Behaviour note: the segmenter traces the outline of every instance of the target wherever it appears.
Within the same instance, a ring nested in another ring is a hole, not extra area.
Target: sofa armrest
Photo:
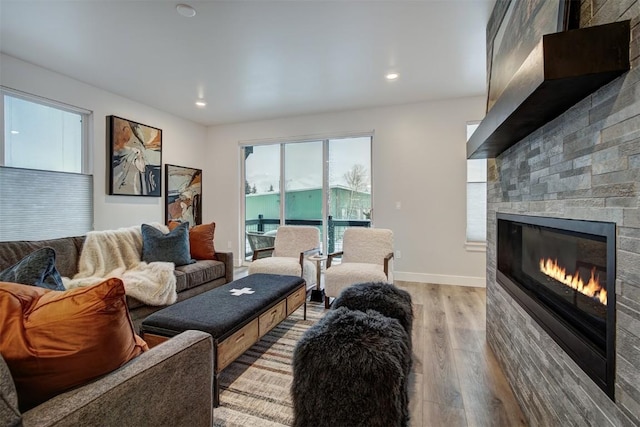
[[[23,414],[23,426],[117,426],[170,425],[211,426],[213,422],[213,398],[212,394],[213,362],[213,347],[211,335],[200,331],[188,330],[142,354],[115,371],[89,384],[57,396]]]
[[[234,280],[234,273],[233,252],[216,252],[216,256],[217,260],[223,262],[225,265],[225,278],[227,283],[228,283]]]

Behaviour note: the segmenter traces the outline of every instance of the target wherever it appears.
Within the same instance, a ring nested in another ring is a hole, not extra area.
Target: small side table
[[[314,254],[306,258],[309,260],[315,262],[316,266],[316,289],[312,290],[310,298],[310,301],[317,302],[324,302],[324,289],[321,288],[322,263],[327,260],[327,256],[325,255]]]

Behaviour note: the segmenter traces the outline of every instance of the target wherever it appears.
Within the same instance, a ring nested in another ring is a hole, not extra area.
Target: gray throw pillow
[[[156,261],[167,262],[172,262],[177,266],[190,264],[196,261],[191,259],[189,241],[189,232],[188,228],[189,224],[185,222],[166,234],[152,226],[146,224],[142,224],[141,228],[143,243],[142,256],[142,260],[146,262],[152,262]]]
[[[44,247],[31,253],[17,263],[1,272],[0,273],[0,281],[17,283],[21,284],[37,286],[52,290],[65,291],[61,276],[55,266],[56,254],[54,249],[50,247]]]
[[[0,354],[0,425],[12,427],[22,425],[21,420],[21,414],[18,408],[18,400],[16,391],[12,377],[8,367]]]

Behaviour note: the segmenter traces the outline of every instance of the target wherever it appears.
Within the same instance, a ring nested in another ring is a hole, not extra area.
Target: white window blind
[[[467,217],[466,238],[467,242],[486,243],[486,219],[487,163],[486,159],[469,159],[467,163]],[[467,124],[467,141],[478,126],[477,122],[472,124]]]
[[[3,87],[1,92],[3,96],[1,119],[4,126],[0,143],[0,241],[37,240],[82,235],[93,229],[93,177],[88,172],[89,136],[88,125],[91,112]]]
[[[93,177],[89,175],[5,167],[0,167],[0,241],[39,240],[82,235],[93,229]]]

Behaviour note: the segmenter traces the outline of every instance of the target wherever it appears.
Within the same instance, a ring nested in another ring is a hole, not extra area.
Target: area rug
[[[296,343],[305,331],[325,314],[324,303],[307,303],[307,319],[303,320],[303,307],[299,308],[229,366],[220,373],[220,406],[214,409],[214,427],[265,427],[290,426],[293,422],[292,400],[289,393],[292,380],[292,371],[291,364],[293,351]]]

